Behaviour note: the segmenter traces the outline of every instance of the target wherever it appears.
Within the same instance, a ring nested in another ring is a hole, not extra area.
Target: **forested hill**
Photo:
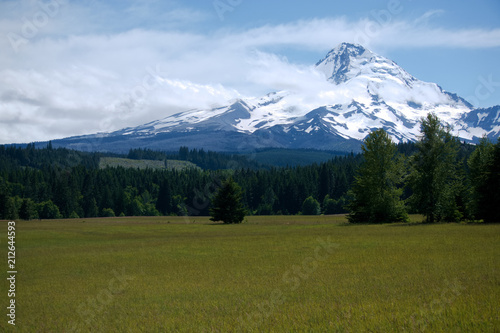
[[[324,213],[342,212],[344,197],[352,181],[361,157],[357,155],[337,156],[326,162],[303,166],[277,168],[265,166],[246,156],[221,154],[181,148],[178,153],[169,154],[144,150],[130,151],[128,158],[143,159],[177,159],[190,161],[205,169],[167,170],[140,169],[118,167],[99,169],[99,159],[105,155],[98,153],[86,153],[63,149],[53,149],[49,144],[45,149],[35,149],[33,144],[23,148],[0,146],[0,219],[21,219],[73,217],[160,215],[208,215],[210,199],[222,181],[231,176],[244,190],[244,203],[252,214],[298,214],[306,197],[312,196],[324,204]]]
[[[8,146],[0,145],[0,171],[11,171],[21,167],[28,167],[36,169],[55,168],[70,168],[76,166],[82,166],[89,169],[98,168],[101,153],[91,153],[83,152],[61,148],[53,149],[51,144],[49,143],[46,148],[41,149],[35,148],[35,144],[29,144],[24,147],[20,147],[13,145]]]

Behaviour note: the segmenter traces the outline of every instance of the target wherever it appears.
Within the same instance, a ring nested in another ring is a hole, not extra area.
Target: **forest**
[[[305,199],[311,195],[322,199],[327,196],[338,204],[325,213],[343,212],[342,199],[353,179],[354,173],[362,157],[358,155],[339,156],[325,163],[296,167],[275,167],[262,165],[245,157],[234,154],[224,154],[181,147],[177,154],[138,149],[130,151],[126,157],[134,159],[175,159],[192,161],[203,169],[169,170],[143,170],[119,167],[99,169],[99,158],[108,155],[100,153],[87,153],[59,148],[54,150],[49,144],[46,148],[38,149],[31,145],[24,147],[0,146],[0,219],[40,219],[121,216],[198,215],[208,215],[211,198],[221,183],[230,176],[244,189],[244,204],[252,214],[298,214]]]
[[[35,148],[34,143],[24,147],[0,146],[0,219],[39,219],[109,217],[118,216],[159,216],[163,215],[208,216],[211,200],[223,181],[231,177],[243,190],[242,202],[250,215],[334,214],[347,212],[352,205],[353,188],[361,166],[366,162],[364,154],[349,154],[335,157],[325,162],[302,166],[275,167],[258,163],[247,156],[210,152],[182,147],[175,154],[141,149],[131,150],[125,158],[157,160],[176,159],[192,162],[201,168],[180,170],[159,170],[116,167],[99,168],[99,160],[108,154],[100,153],[87,153],[60,148],[54,150],[50,143],[44,148]],[[500,151],[500,141],[496,145],[484,139],[481,144],[476,146],[458,142],[456,153],[452,161],[458,182],[452,196],[457,215],[445,219],[463,219],[471,220],[484,218],[481,208],[483,200],[494,200],[489,193],[497,190],[491,188],[491,177],[498,177],[498,164],[494,162]],[[412,178],[407,176],[408,181],[396,185],[401,200],[410,213],[425,213],[411,203],[413,188],[406,185]],[[418,143],[395,144],[396,153],[406,161],[420,152]],[[409,174],[412,166],[403,161],[406,166],[404,173]]]

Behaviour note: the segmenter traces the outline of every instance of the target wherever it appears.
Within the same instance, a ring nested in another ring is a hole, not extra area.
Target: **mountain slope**
[[[324,76],[327,88],[318,92],[313,102],[304,103],[300,94],[285,91],[275,92],[259,98],[247,98],[234,101],[226,106],[207,110],[190,110],[139,126],[108,133],[77,137],[54,141],[54,145],[86,150],[100,150],[123,152],[130,148],[143,147],[165,150],[175,150],[180,146],[186,146],[221,151],[244,151],[262,148],[312,148],[316,149],[358,151],[360,147],[360,142],[370,131],[382,127],[398,142],[416,140],[419,134],[419,120],[430,112],[434,112],[440,119],[453,127],[454,133],[464,140],[475,141],[484,135],[494,138],[498,136],[500,129],[499,107],[474,110],[468,102],[456,95],[445,91],[436,84],[418,80],[392,61],[358,45],[343,43],[331,51],[315,65],[315,70]]]

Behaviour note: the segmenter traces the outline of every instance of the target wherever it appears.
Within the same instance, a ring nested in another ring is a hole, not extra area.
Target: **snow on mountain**
[[[417,139],[420,133],[419,120],[430,112],[434,112],[442,121],[452,126],[456,135],[465,140],[476,141],[485,134],[495,138],[500,132],[500,112],[498,108],[474,110],[468,102],[454,94],[445,91],[436,84],[418,80],[392,61],[358,45],[343,43],[330,52],[315,65],[315,70],[324,76],[327,83],[324,90],[319,91],[313,101],[304,102],[300,92],[275,92],[259,98],[247,98],[234,101],[226,106],[207,110],[191,110],[177,114],[133,128],[129,128],[95,137],[100,139],[99,150],[113,150],[108,142],[122,141],[130,146],[152,145],[168,149],[177,149],[181,142],[190,147],[217,150],[238,150],[251,144],[253,148],[276,147],[358,150],[360,141],[374,129],[383,128],[398,142]]]
[[[375,114],[380,118],[393,122],[397,118],[404,118],[413,123],[429,112],[434,112],[444,121],[448,123],[455,123],[464,112],[470,111],[471,106],[466,101],[446,92],[436,84],[421,81],[412,76],[394,62],[370,51],[359,45],[344,43],[328,54],[326,58],[317,63],[316,68],[325,74],[326,79],[333,83],[336,88],[340,88],[348,94],[348,99],[361,103],[370,114]],[[413,136],[416,132],[410,131],[409,135]]]

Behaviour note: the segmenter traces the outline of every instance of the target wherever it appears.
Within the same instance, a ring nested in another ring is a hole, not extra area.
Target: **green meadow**
[[[104,169],[108,167],[114,167],[133,168],[137,169],[174,170],[182,170],[192,168],[197,169],[201,169],[195,164],[188,161],[174,160],[148,160],[142,159],[138,160],[125,158],[113,157],[101,157],[99,163],[99,168]]]
[[[241,225],[212,224],[208,218],[157,217],[59,220],[49,221],[20,221],[16,223],[16,327],[7,324],[8,282],[3,278],[0,301],[4,312],[0,325],[1,332],[500,332],[500,224],[442,224],[348,225],[344,216],[275,216],[270,217],[250,217]],[[7,273],[7,222],[0,222],[1,252],[5,277]]]

